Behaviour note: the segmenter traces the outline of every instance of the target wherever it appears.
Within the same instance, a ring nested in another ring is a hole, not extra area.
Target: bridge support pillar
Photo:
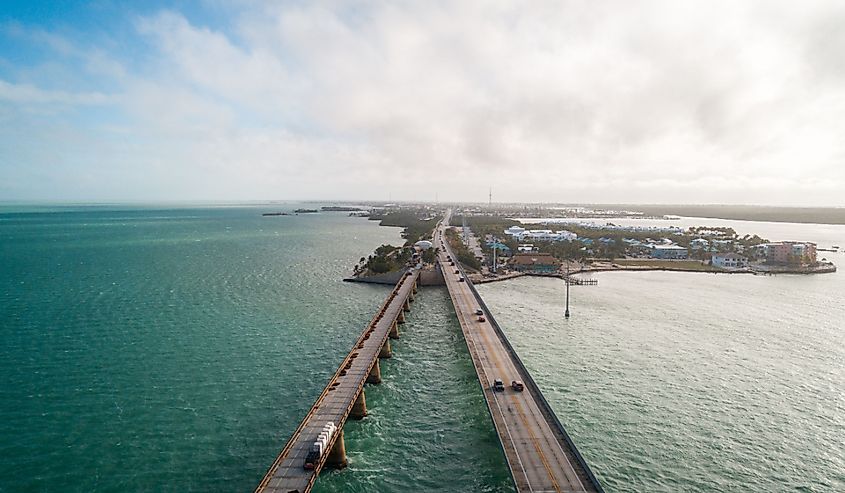
[[[418,289],[418,284],[419,280],[415,281],[412,287],[412,293],[417,293]]]
[[[366,383],[375,384],[380,384],[382,380],[381,377],[379,361],[380,360],[376,359],[375,363],[370,372],[367,378]]]
[[[365,394],[362,388],[362,390],[358,397],[354,403],[352,408],[350,412],[349,418],[357,420],[363,419],[367,414]]]
[[[397,318],[396,322],[400,324],[404,324],[406,320],[406,318],[404,312],[405,311],[400,311]]]
[[[389,338],[385,341],[385,342],[381,348],[379,355],[379,358],[391,358],[392,356],[392,351]]]
[[[391,339],[398,339],[399,337],[399,333],[398,324],[395,320],[394,322],[391,326],[388,336]]]
[[[409,312],[410,310],[410,303],[408,298],[407,297],[404,303],[403,308],[403,309],[405,312]]]
[[[339,434],[326,460],[326,464],[332,467],[340,469],[340,468],[344,468],[349,464],[346,456],[344,439],[343,428],[338,430]]]

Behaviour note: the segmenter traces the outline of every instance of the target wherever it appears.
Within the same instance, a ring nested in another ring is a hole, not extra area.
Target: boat
[[[280,216],[289,215],[288,213],[282,212],[270,212],[268,213],[262,213],[262,216]]]
[[[315,213],[319,212],[318,210],[314,209],[297,209],[293,212],[298,214],[301,213]]]

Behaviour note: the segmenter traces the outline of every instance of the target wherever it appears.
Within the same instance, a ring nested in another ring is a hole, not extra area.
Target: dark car
[[[313,470],[319,458],[319,454],[315,451],[310,451],[306,456],[304,464],[304,469]]]
[[[479,308],[479,309],[476,310],[475,314],[481,316],[479,315],[483,315],[483,310]]]
[[[524,386],[522,382],[518,380],[514,380],[511,385],[512,389],[516,391],[520,392],[524,390]]]
[[[458,280],[458,282],[465,282],[465,279],[462,277],[461,276]]]
[[[503,381],[500,379],[495,379],[493,383],[493,391],[500,392],[504,392],[504,388]]]
[[[454,273],[456,274],[460,274],[460,270],[455,270]]]
[[[486,320],[484,316],[478,316],[477,321],[480,322],[485,322]]]

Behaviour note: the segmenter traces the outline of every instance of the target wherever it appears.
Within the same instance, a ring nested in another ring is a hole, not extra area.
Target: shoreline
[[[581,274],[597,272],[655,272],[659,271],[666,272],[686,272],[703,274],[758,275],[768,276],[775,275],[805,275],[837,273],[835,265],[827,269],[821,269],[813,271],[799,270],[773,270],[769,271],[739,270],[707,270],[678,267],[679,268],[639,266],[629,266],[627,267],[600,267],[580,269],[570,272],[570,276]],[[564,279],[568,276],[563,273],[539,273],[517,272],[494,277],[480,277],[468,276],[474,284],[481,284],[505,281],[521,277],[540,277]]]

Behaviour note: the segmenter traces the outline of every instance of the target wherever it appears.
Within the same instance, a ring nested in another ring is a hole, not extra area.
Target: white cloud
[[[115,100],[112,96],[98,92],[75,93],[66,91],[58,91],[44,90],[29,84],[13,84],[0,79],[0,101],[5,101],[22,105],[36,104],[39,105],[48,104],[71,105],[102,105],[109,104]]]
[[[842,204],[845,109],[840,27],[845,11],[839,2],[629,1],[499,2],[340,3],[268,4],[247,2],[225,31],[193,24],[176,10],[137,19],[138,33],[153,46],[149,60],[132,65],[101,53],[89,61],[89,69],[119,80],[122,92],[117,101],[96,90],[84,93],[41,90],[34,86],[0,82],[0,98],[18,102],[114,103],[131,118],[130,131],[156,146],[157,167],[149,182],[151,196],[180,189],[191,198],[229,198],[382,197],[431,199],[437,190],[442,199],[483,200],[489,183],[500,200],[765,202]],[[67,53],[79,51],[49,38]],[[169,184],[156,190],[154,176]]]

